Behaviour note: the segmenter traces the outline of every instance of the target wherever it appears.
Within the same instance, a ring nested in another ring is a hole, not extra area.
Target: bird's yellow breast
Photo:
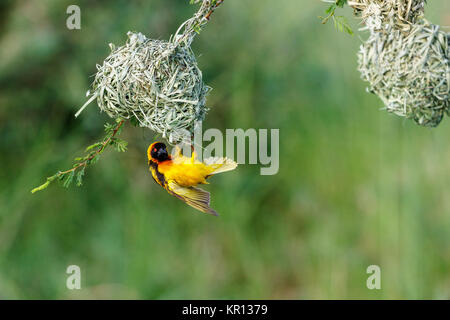
[[[207,176],[211,174],[214,170],[212,167],[198,161],[193,161],[189,158],[182,156],[170,161],[166,161],[159,163],[158,168],[159,172],[163,174],[166,180],[172,180],[176,181],[178,185],[185,187],[194,186],[200,184],[207,183],[206,180]]]

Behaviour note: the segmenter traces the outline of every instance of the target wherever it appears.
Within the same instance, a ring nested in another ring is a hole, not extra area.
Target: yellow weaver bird
[[[147,150],[148,162],[153,179],[161,186],[168,191],[168,193],[178,198],[199,211],[210,214],[217,215],[217,212],[210,207],[210,193],[194,186],[201,184],[207,184],[206,179],[213,175],[235,169],[238,164],[231,159],[215,157],[205,159],[204,162],[197,161],[194,150],[191,157],[186,157],[181,154],[181,150],[177,147],[174,157],[169,154],[164,143],[158,142],[153,142]]]

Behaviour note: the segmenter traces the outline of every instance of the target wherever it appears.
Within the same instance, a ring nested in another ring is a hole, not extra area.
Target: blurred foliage
[[[356,53],[361,41],[325,27],[316,18],[327,8],[321,1],[308,1],[299,6],[298,0],[272,1],[225,1],[193,45],[206,82],[214,88],[207,100],[212,108],[202,127],[229,128],[280,128],[280,172],[275,176],[260,176],[258,165],[241,165],[236,171],[215,177],[208,189],[212,192],[212,206],[222,215],[218,218],[200,214],[169,195],[153,182],[147,168],[146,148],[155,138],[149,130],[125,126],[121,135],[129,143],[127,153],[105,152],[102,160],[86,175],[83,188],[66,189],[54,186],[33,195],[28,191],[51,173],[70,164],[73,155],[100,138],[107,117],[92,106],[76,120],[73,115],[84,102],[96,66],[109,52],[108,43],[123,44],[128,30],[140,31],[153,38],[167,39],[195,8],[178,0],[77,0],[82,12],[82,30],[66,29],[66,9],[73,1],[42,0],[38,1],[2,1],[0,5],[0,176],[0,299],[29,298],[143,298],[150,299],[215,298],[289,299],[348,298],[450,298],[450,198],[447,194],[450,174],[449,120],[432,130],[379,110],[382,101],[367,93],[356,69]],[[449,2],[436,0],[427,5],[427,17],[435,23],[450,25]],[[373,263],[382,267],[382,291],[366,289],[366,268]],[[65,289],[67,265],[80,265],[82,274],[82,291]],[[351,18],[351,9],[341,10],[355,31],[359,22]]]
[[[85,169],[89,166],[94,165],[99,159],[102,153],[110,146],[114,147],[115,150],[119,152],[125,152],[127,148],[127,142],[116,137],[119,135],[125,121],[117,117],[114,124],[107,123],[104,125],[105,129],[105,135],[102,140],[89,145],[85,150],[85,155],[74,159],[74,163],[71,168],[64,171],[59,171],[53,175],[47,178],[45,183],[31,190],[31,193],[33,193],[44,190],[53,182],[59,180],[63,182],[63,187],[68,188],[75,180],[78,187],[82,186]]]

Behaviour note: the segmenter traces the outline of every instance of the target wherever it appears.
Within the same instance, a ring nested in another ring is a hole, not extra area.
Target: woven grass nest
[[[98,69],[92,88],[97,95],[97,101],[99,108],[113,118],[119,117],[125,119],[135,118],[141,127],[147,127],[159,133],[168,138],[170,142],[179,141],[188,134],[194,122],[203,120],[207,109],[205,105],[209,88],[203,83],[202,74],[197,65],[195,56],[189,46],[178,46],[170,42],[147,39],[143,34],[128,32],[128,42],[123,46],[116,49],[112,46],[112,52]]]
[[[450,113],[450,76],[449,51],[450,35],[437,26],[423,18],[424,1],[411,0],[407,1],[398,0],[380,1],[361,0],[349,2],[366,23],[366,29],[370,30],[370,35],[366,42],[362,45],[358,54],[358,68],[363,79],[369,83],[368,91],[377,94],[383,102],[387,111],[413,119],[419,125],[430,127],[435,127],[440,123],[444,115]]]
[[[101,65],[97,65],[97,72],[91,88],[87,95],[91,97],[78,112],[76,116],[92,101],[97,100],[98,107],[112,118],[128,119],[142,127],[146,127],[160,134],[172,144],[178,143],[190,139],[196,121],[202,121],[208,109],[206,105],[206,96],[210,89],[203,81],[201,71],[198,67],[195,55],[190,46],[193,39],[204,24],[208,21],[211,14],[222,1],[218,0],[203,0],[199,10],[192,18],[184,22],[173,36],[167,41],[149,39],[141,33],[128,32],[128,39],[124,46],[117,47],[110,43],[111,52]]]

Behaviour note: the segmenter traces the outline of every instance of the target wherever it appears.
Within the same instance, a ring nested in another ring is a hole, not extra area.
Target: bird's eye
[[[155,148],[152,150],[155,152],[158,150]]]

